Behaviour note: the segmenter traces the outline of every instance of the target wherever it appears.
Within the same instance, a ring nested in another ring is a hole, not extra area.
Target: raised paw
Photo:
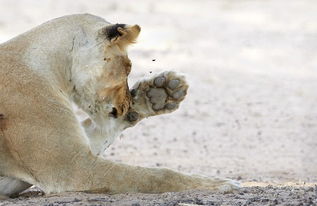
[[[126,119],[129,121],[135,121],[147,117],[167,113],[174,111],[179,107],[180,103],[185,97],[187,93],[188,85],[185,80],[184,76],[177,74],[174,72],[169,71],[156,75],[151,78],[142,80],[138,82],[132,87],[131,94],[133,98],[133,104],[130,112],[127,113]]]

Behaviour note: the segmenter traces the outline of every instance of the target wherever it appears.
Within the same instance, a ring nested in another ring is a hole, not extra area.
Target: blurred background
[[[105,154],[106,158],[134,165],[171,168],[178,171],[231,178],[245,182],[290,183],[310,183],[317,182],[317,23],[317,2],[313,0],[162,0],[159,1],[143,0],[132,1],[128,0],[79,0],[75,1],[55,0],[0,0],[0,43],[48,20],[61,16],[76,13],[90,13],[100,16],[113,23],[139,24],[143,29],[137,43],[128,50],[133,64],[130,85],[140,78],[160,71],[171,70],[185,73],[190,84],[188,96],[178,111],[172,114],[159,116],[144,120],[135,127],[125,131],[108,150]]]

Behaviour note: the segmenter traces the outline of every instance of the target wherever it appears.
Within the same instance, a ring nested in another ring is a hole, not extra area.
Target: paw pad
[[[185,96],[186,95],[185,91],[181,90],[174,92],[172,95],[173,98],[178,99],[179,99]]]
[[[168,71],[155,76],[149,79],[144,80],[137,83],[135,85],[131,91],[134,101],[134,110],[139,113],[142,117],[146,117],[160,114],[165,113],[169,113],[177,109],[181,101],[183,100],[187,93],[188,86],[186,82],[184,77],[173,72]],[[133,114],[130,118],[129,113],[127,118],[132,120],[140,117],[133,118]]]
[[[152,109],[153,108],[155,110],[159,110],[164,108],[167,95],[164,89],[162,88],[152,88],[147,92],[147,96],[150,98],[150,102],[153,103]]]
[[[174,89],[178,87],[180,83],[180,80],[176,79],[172,80],[168,82],[168,87],[173,90]]]
[[[175,103],[168,103],[167,105],[166,103],[166,107],[165,105],[166,109],[167,109],[171,110],[176,108],[177,106],[177,104]]]
[[[186,94],[187,87],[188,87],[183,78],[176,75],[172,72],[168,73],[164,73],[153,79],[153,83],[149,85],[150,87],[146,94],[149,99],[150,103],[151,101],[152,106],[151,106],[154,111],[164,110],[165,109],[169,110],[173,110],[177,108],[179,103]]]
[[[158,77],[154,79],[154,82],[155,86],[160,87],[162,87],[165,83],[165,77]]]

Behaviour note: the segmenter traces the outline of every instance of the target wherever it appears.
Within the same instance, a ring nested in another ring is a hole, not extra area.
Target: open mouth
[[[116,108],[114,107],[113,107],[111,112],[108,114],[112,117],[117,118],[118,113]]]

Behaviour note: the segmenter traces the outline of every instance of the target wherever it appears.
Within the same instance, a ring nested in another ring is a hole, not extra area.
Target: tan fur
[[[188,176],[165,169],[155,169],[130,166],[109,161],[97,155],[103,142],[115,136],[127,127],[123,117],[131,104],[131,98],[128,91],[127,78],[131,68],[131,63],[127,56],[125,49],[129,43],[134,42],[140,30],[139,26],[128,27],[119,29],[122,35],[111,43],[98,32],[111,24],[98,17],[86,14],[61,17],[44,24],[5,43],[0,46],[0,115],[0,176],[9,177],[38,186],[46,192],[81,191],[118,193],[129,192],[143,192],[152,193],[172,191],[178,191],[195,188],[217,190],[227,187],[231,190],[235,186],[226,180],[210,179]],[[89,115],[90,119],[80,125],[72,106],[73,102]],[[113,106],[117,108],[119,117],[116,119],[109,116]]]
[[[131,70],[131,62],[127,55],[118,55],[116,56],[106,57],[104,59],[109,65],[110,63],[112,69],[110,73],[104,73],[101,77],[100,81],[112,82],[110,88],[106,88],[98,92],[101,99],[109,98],[114,100],[114,105],[116,109],[117,107],[119,117],[126,114],[131,103],[131,98],[127,82],[127,77]],[[127,46],[135,42],[141,30],[140,26],[135,25],[133,26],[127,26],[124,28],[119,27],[118,30],[122,36],[119,36],[112,41],[105,52],[105,56],[107,56],[107,52],[114,50],[118,47],[125,53]]]
[[[100,101],[107,99],[112,99],[115,107],[118,111],[118,115],[121,116],[125,114],[130,106],[131,102],[131,97],[128,86],[127,81],[127,77],[130,72],[131,68],[131,62],[127,56],[115,56],[111,58],[107,58],[107,63],[111,65],[112,70],[101,75],[102,76],[96,80],[104,83],[105,84],[110,84],[110,87],[105,87],[98,91],[97,91]]]
[[[123,50],[130,44],[135,42],[141,30],[141,29],[138,25],[134,25],[134,26],[126,28],[118,28],[118,31],[123,35],[121,36],[120,36],[112,43],[116,44]]]

